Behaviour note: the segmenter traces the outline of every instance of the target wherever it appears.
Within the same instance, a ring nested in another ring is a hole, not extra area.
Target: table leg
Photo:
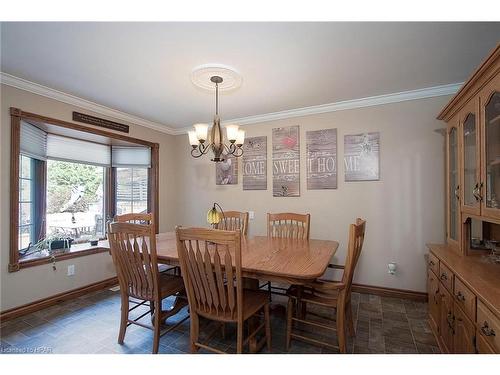
[[[243,278],[243,285],[244,289],[259,290],[259,280],[250,278]],[[260,349],[259,344],[255,336],[249,340],[249,349],[250,353],[256,353]],[[258,321],[256,317],[250,317],[248,321],[249,332],[253,332],[258,326]]]
[[[166,320],[170,317],[178,313],[181,309],[187,305],[188,305],[188,302],[185,294],[184,293],[175,297],[174,303],[170,309],[161,311],[161,316],[162,324],[166,325]]]

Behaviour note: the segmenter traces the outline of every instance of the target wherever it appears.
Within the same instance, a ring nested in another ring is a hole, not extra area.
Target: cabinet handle
[[[495,336],[496,334],[494,330],[495,329],[489,328],[487,321],[486,323],[486,320],[483,324],[482,328],[481,326],[481,331],[484,335],[489,337],[490,336]]]
[[[451,312],[449,312],[447,316],[447,322],[449,327],[453,334],[455,333],[454,326],[454,322],[455,318]]]
[[[440,277],[441,280],[447,280],[448,279],[446,274],[444,273],[442,273]]]
[[[465,301],[465,296],[459,291],[456,296],[457,300],[462,301],[462,302]]]
[[[455,189],[454,193],[457,200],[459,200],[459,187],[458,185]]]
[[[430,262],[429,260],[429,265],[432,266],[436,265],[435,264],[432,260]]]
[[[482,186],[483,188],[483,184],[482,181],[479,185],[478,190],[477,188],[477,193],[478,199],[480,202],[484,199],[483,198],[481,194]]]
[[[472,191],[473,195],[476,200],[476,201],[480,201],[479,194],[479,183],[476,183],[476,184]]]

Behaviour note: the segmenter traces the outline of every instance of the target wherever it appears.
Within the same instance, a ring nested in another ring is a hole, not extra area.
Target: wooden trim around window
[[[98,135],[146,146],[151,148],[151,166],[149,176],[150,192],[148,202],[148,207],[155,216],[155,229],[158,234],[159,204],[159,144],[91,127],[51,118],[23,111],[17,108],[10,107],[11,121],[11,161],[10,204],[10,243],[8,272],[15,272],[21,270],[19,269],[51,263],[55,257],[56,261],[68,259],[105,252],[110,250],[104,247],[92,247],[77,251],[59,254],[54,257],[48,257],[19,261],[18,243],[19,219],[19,180],[20,128],[21,120],[30,120],[36,122],[51,124],[65,128]],[[107,182],[108,201],[105,205],[106,213],[110,217],[115,216],[115,176],[111,166],[106,176]]]
[[[109,252],[109,248],[96,246],[97,247],[88,247],[90,248],[71,252],[55,254],[53,258],[49,256],[41,258],[36,258],[30,259],[23,261],[18,262],[18,269],[28,268],[45,264],[50,264],[55,260],[56,262],[64,260],[70,259],[96,254],[102,253]]]
[[[59,126],[65,128],[103,136],[120,140],[133,143],[139,144],[151,147],[151,148],[158,144],[153,142],[124,135],[103,130],[70,122],[69,122],[31,113],[22,111],[21,109],[10,107],[11,116],[14,112],[21,118],[25,120],[33,120],[31,121],[46,123]]]
[[[105,232],[107,231],[107,227],[106,223],[109,218],[113,218],[116,213],[116,173],[116,169],[111,167],[107,169],[106,178],[107,185],[106,185],[108,201],[107,199],[106,204],[106,217],[104,218],[106,227]]]
[[[11,108],[11,171],[10,176],[11,180],[10,187],[10,252],[8,268],[9,272],[14,272],[19,270],[19,251],[18,247],[19,235],[19,177],[20,143],[20,134],[21,112],[20,110]]]
[[[149,194],[148,200],[148,204],[149,208],[154,214],[154,219],[155,229],[156,233],[159,233],[159,145],[155,144],[151,149],[151,167],[149,173],[149,183],[150,189],[154,187],[154,194]]]

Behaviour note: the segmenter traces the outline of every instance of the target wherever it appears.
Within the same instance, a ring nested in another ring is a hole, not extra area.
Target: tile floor
[[[117,344],[120,309],[119,291],[103,290],[9,321],[0,323],[1,353],[135,353],[142,354],[152,352],[152,331],[133,325],[128,328],[124,345]],[[348,353],[439,353],[439,349],[431,332],[427,320],[427,304],[408,300],[353,293],[353,311],[357,337],[348,340]],[[161,337],[159,353],[181,354],[189,352],[189,318],[174,330]],[[272,353],[285,353],[285,313],[283,308],[272,310]],[[209,344],[229,353],[235,353],[235,328],[228,324],[225,341],[218,333],[210,340]],[[293,340],[289,353],[335,353],[335,350],[321,348]],[[201,321],[201,336],[212,331],[210,322]],[[178,316],[171,318],[173,324],[187,314],[186,307]],[[336,344],[336,338],[329,332],[324,332],[326,339]],[[172,301],[166,300],[164,304],[169,305]]]

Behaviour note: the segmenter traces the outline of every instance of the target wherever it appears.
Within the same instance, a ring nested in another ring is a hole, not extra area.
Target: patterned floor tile
[[[141,354],[152,353],[153,331],[134,325],[128,327],[123,346],[117,343],[120,314],[120,293],[107,290],[92,293],[7,322],[0,322],[0,353],[38,353]],[[351,299],[356,336],[347,340],[347,352],[368,354],[383,353],[440,353],[427,321],[427,304],[404,299],[381,297],[367,294],[353,293]],[[272,342],[272,353],[286,353],[285,337],[286,323],[286,297],[274,298],[271,314]],[[188,319],[160,338],[159,353],[170,354],[184,354],[190,351],[189,337],[190,321]],[[222,329],[209,338],[208,334],[219,326],[202,318],[201,322],[200,340],[208,339],[208,343],[225,352],[236,353],[236,329],[234,324],[225,324],[225,338],[222,337]],[[331,348],[323,348],[293,339],[288,353],[319,354],[337,354],[339,349]],[[300,326],[303,333],[337,345],[337,335],[332,331]],[[323,323],[332,324],[336,311],[308,306],[308,311],[324,315],[328,320],[314,316],[307,316]],[[172,327],[188,315],[187,307],[177,315],[168,320],[167,327]],[[147,307],[141,306],[135,310],[131,317],[137,316],[148,311]],[[173,302],[172,298],[163,302],[164,308],[169,308]],[[142,320],[149,324],[149,314]],[[267,347],[261,353],[268,353]],[[199,353],[208,353],[205,349]]]

